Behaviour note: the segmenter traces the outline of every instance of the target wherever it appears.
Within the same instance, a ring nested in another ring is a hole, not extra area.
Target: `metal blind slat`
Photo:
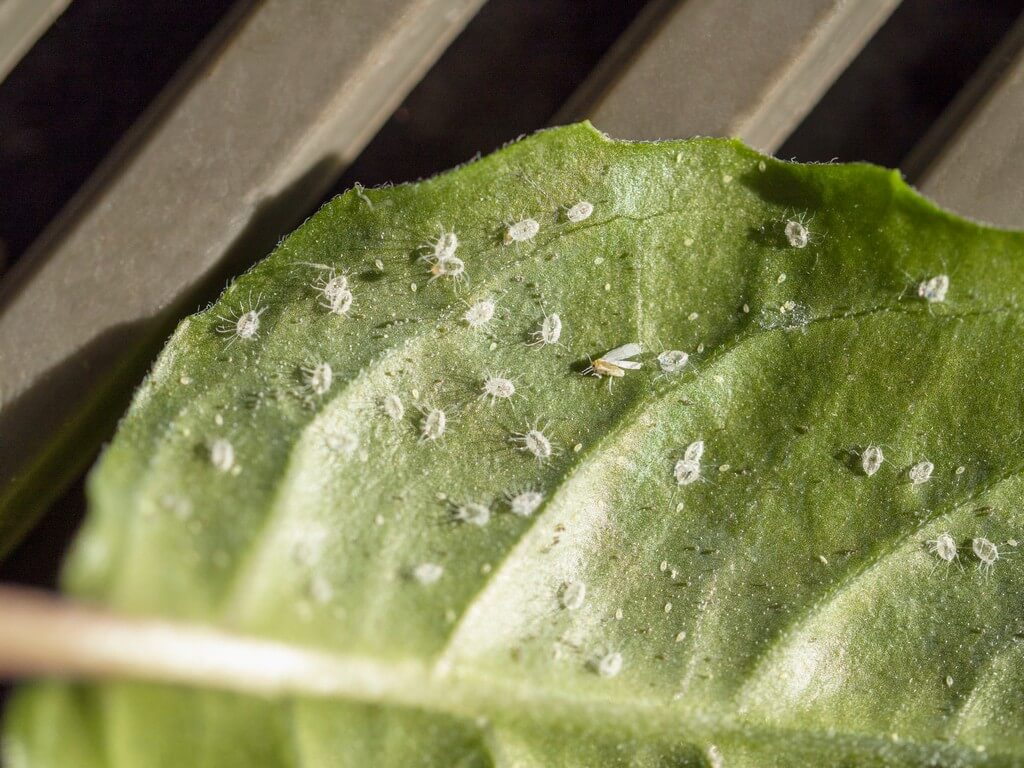
[[[88,457],[88,445],[116,415],[105,411],[113,389],[134,381],[176,317],[194,308],[197,292],[258,258],[316,202],[478,8],[483,0],[268,0],[257,5],[224,46],[186,84],[137,143],[69,215],[61,218],[5,279],[0,300],[0,492],[0,509],[43,502]],[[14,480],[29,467],[43,467],[53,481],[43,490]]]
[[[640,33],[627,36],[559,115],[559,121],[589,117],[597,127],[618,138],[639,139],[682,138],[695,135],[734,136],[763,151],[775,150],[897,6],[900,0],[788,0],[784,3],[755,0],[687,0],[679,3],[660,3],[635,23]]]

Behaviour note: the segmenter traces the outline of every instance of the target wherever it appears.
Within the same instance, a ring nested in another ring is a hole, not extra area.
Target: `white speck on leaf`
[[[233,445],[226,438],[216,438],[210,446],[210,460],[215,469],[221,472],[229,472],[234,468],[236,459]]]
[[[430,585],[436,583],[442,576],[444,572],[443,566],[430,562],[426,562],[415,566],[412,570],[412,575],[415,580],[422,585]]]

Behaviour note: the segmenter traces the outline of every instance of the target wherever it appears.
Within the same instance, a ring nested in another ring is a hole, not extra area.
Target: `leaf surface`
[[[1024,765],[1024,567],[1016,556],[1021,517],[1023,235],[986,229],[941,212],[888,171],[866,165],[796,165],[765,158],[730,140],[621,144],[580,125],[545,132],[434,180],[387,189],[350,191],[324,207],[208,309],[180,324],[90,480],[91,514],[65,570],[66,591],[123,612],[193,622],[395,668],[411,662],[429,671],[422,690],[369,703],[312,695],[278,699],[142,683],[36,684],[21,690],[8,714],[6,749],[11,766],[612,766]],[[428,255],[450,248],[454,231],[464,279],[432,274]],[[981,537],[996,545],[999,559],[985,564],[972,547]],[[935,467],[926,482],[912,483],[910,469],[925,460]],[[345,315],[337,298],[340,274],[353,294]],[[880,448],[882,463],[872,472],[868,448]]]

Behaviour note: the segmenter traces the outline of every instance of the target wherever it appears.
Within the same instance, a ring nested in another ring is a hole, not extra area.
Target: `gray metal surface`
[[[4,79],[22,57],[60,14],[66,9],[71,0],[0,0],[0,82]]]
[[[178,316],[225,279],[262,256],[305,215],[484,1],[472,0],[265,0],[221,36],[227,39],[182,81],[113,159],[0,285],[0,541],[14,519],[4,511],[45,504],[91,453],[92,444],[122,409],[124,397]]]
[[[641,16],[557,118],[561,122],[588,116],[597,127],[618,138],[639,139],[683,138],[696,135],[735,136],[766,153],[776,149],[897,6],[900,0],[687,0],[657,3]]]
[[[1009,228],[1024,229],[1024,17],[1021,18],[998,49],[914,154],[909,162],[911,178],[923,193],[941,205],[969,218]]]

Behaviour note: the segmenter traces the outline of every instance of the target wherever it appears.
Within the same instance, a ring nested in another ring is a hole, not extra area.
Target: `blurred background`
[[[23,260],[47,258],[39,241],[58,214],[77,204],[89,209],[91,194],[119,169],[116,151],[145,136],[149,123],[174,110],[180,92],[203,66],[223,55],[223,46],[263,3],[228,0],[197,0],[188,3],[153,0],[73,0],[0,82],[0,318],[22,284],[11,282],[11,270]],[[313,197],[252,239],[234,267],[255,261],[324,200],[357,182],[368,186],[412,180],[434,174],[570,115],[564,106],[590,82],[602,61],[626,67],[637,43],[624,44],[628,30],[657,28],[679,3],[635,0],[488,0],[429,61],[423,74],[365,137],[354,156],[330,168]],[[915,166],[913,153],[932,132],[953,130],[939,121],[1009,33],[1024,9],[1023,0],[902,0],[850,57],[850,61],[776,149],[777,156],[805,161],[867,161],[893,167]],[[69,471],[68,484],[55,481],[41,521],[0,565],[1,580],[52,586],[62,554],[85,509],[80,467],[91,463],[97,445],[85,441],[76,447],[88,455]],[[224,284],[222,279],[182,300],[185,312],[200,306]],[[115,414],[137,380],[137,369],[112,400]],[[251,117],[254,122],[284,119],[270,111]],[[19,437],[11,426],[0,442],[16,443]],[[43,343],[30,338],[6,341],[10,346]],[[114,421],[108,418],[99,437],[106,440]]]

